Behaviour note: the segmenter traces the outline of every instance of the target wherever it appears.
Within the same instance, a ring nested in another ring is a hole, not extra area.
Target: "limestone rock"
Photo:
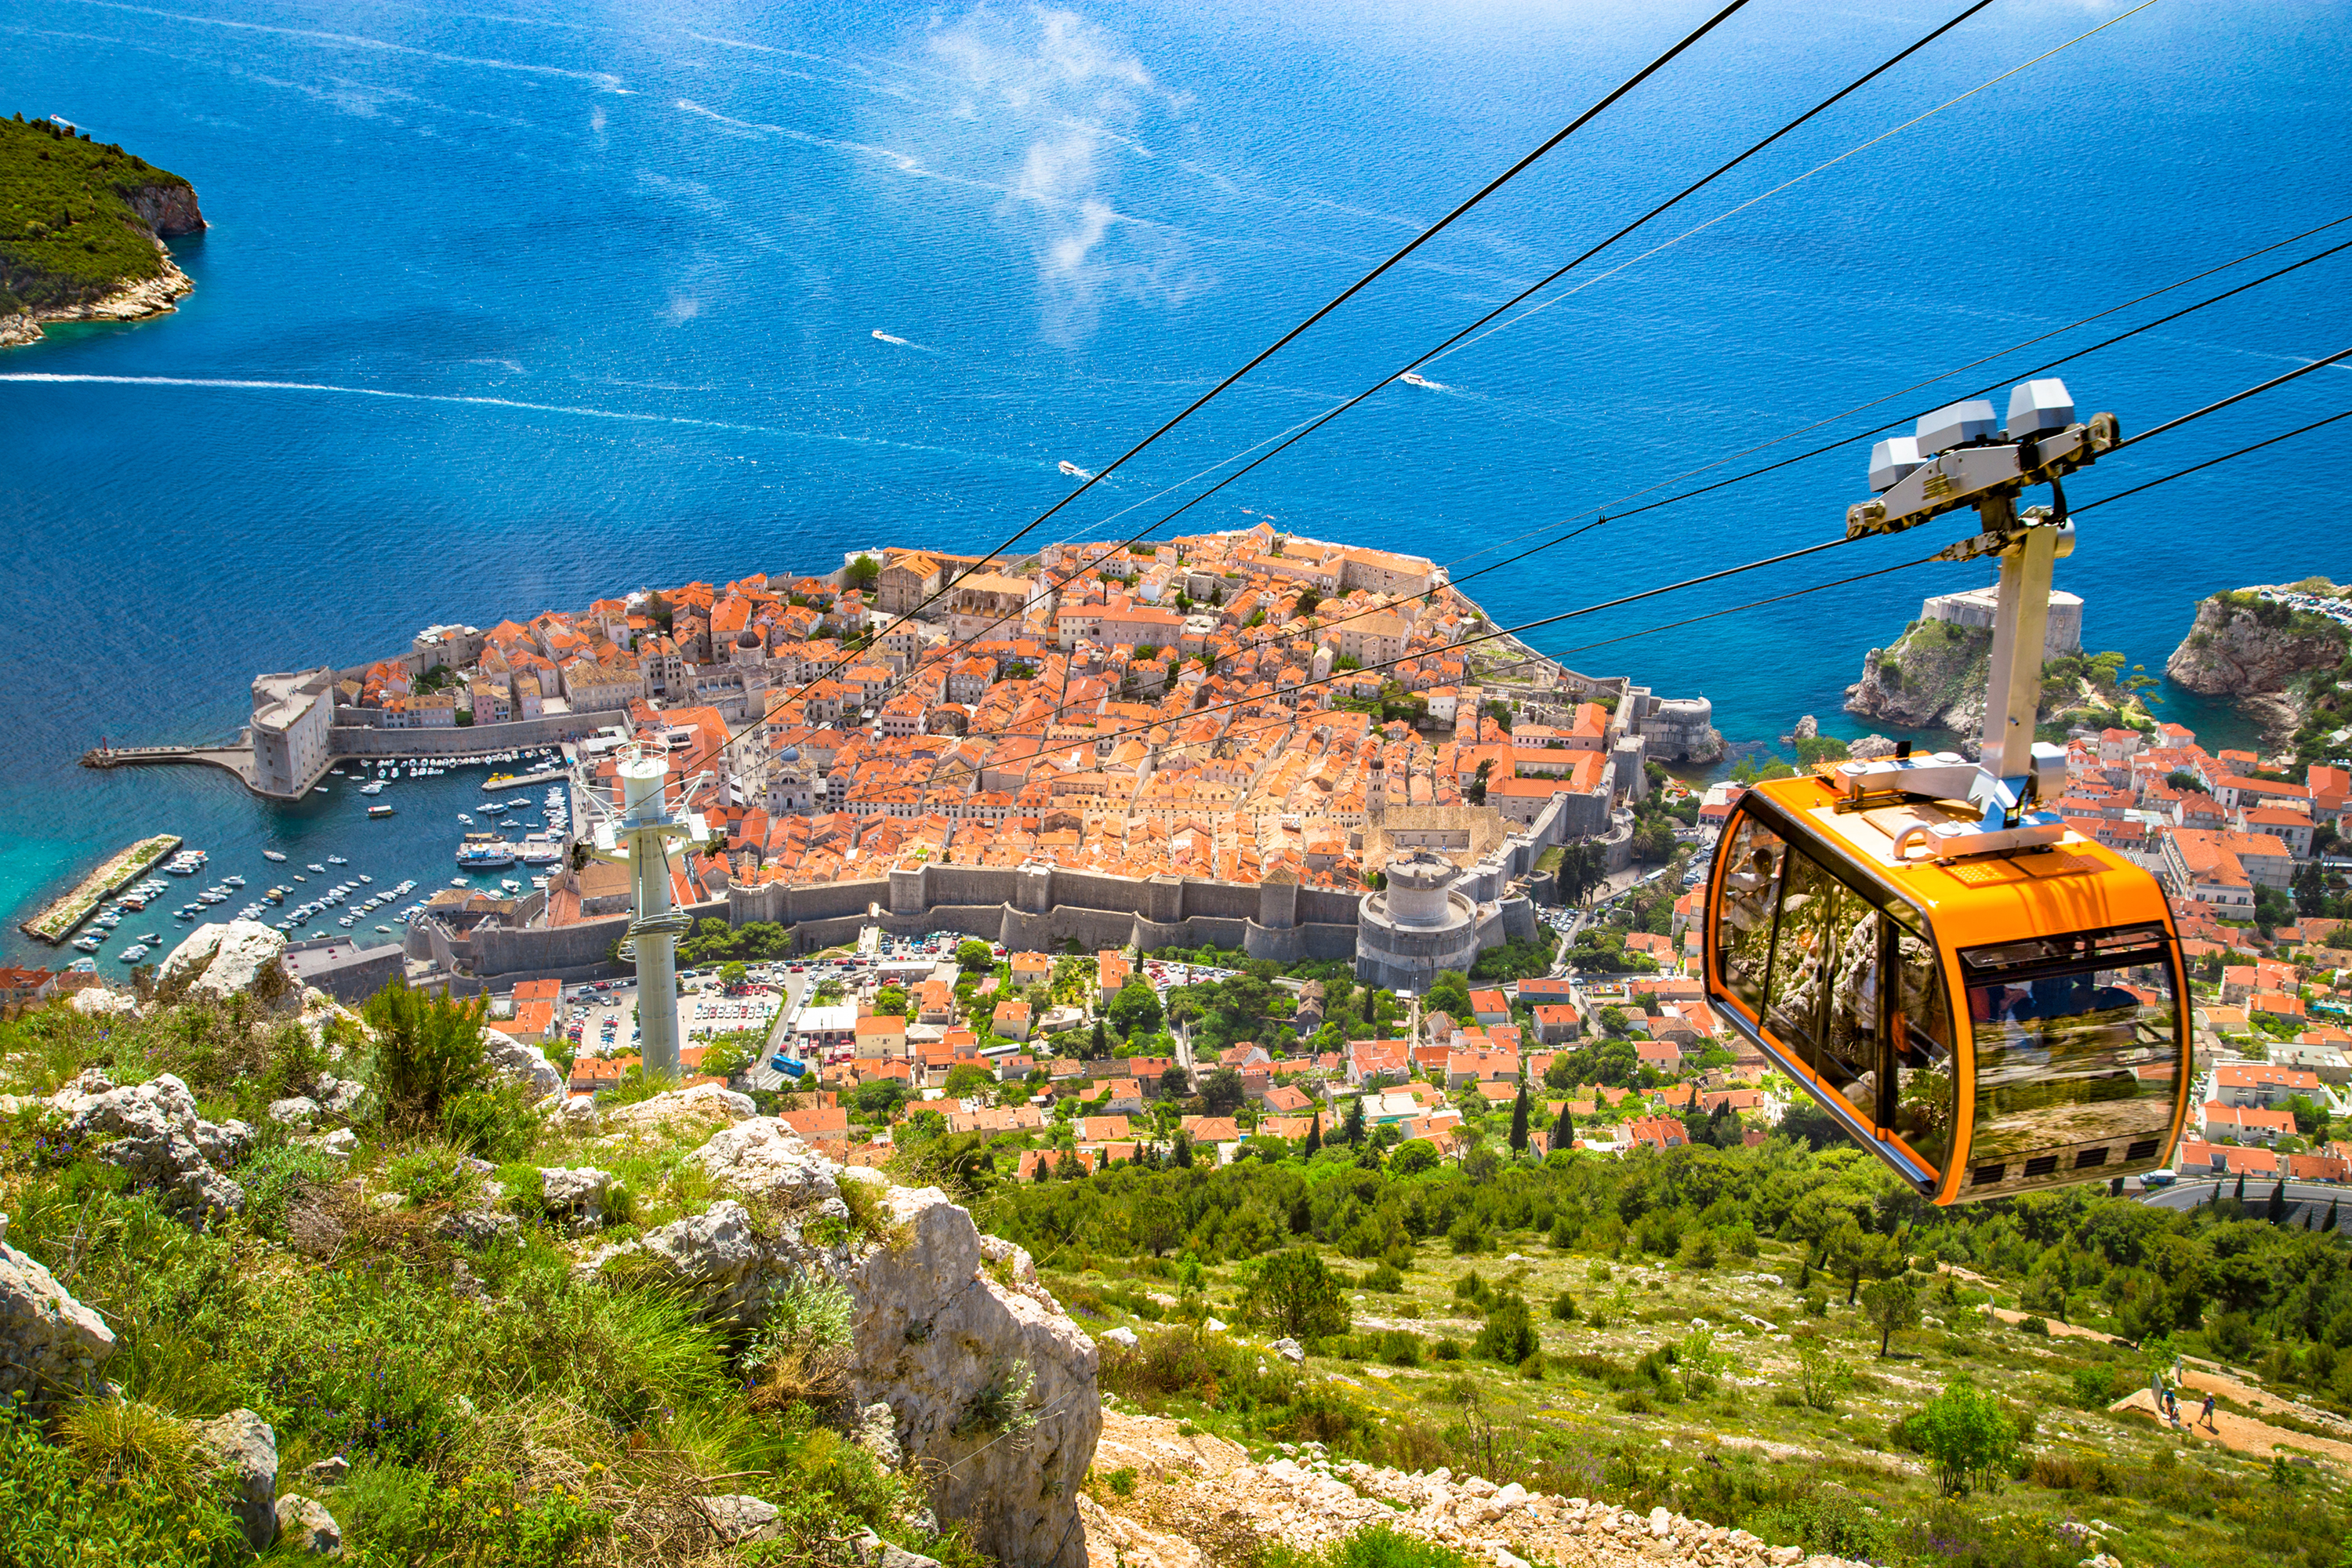
[[[1819,734],[1819,727],[1816,716],[1809,713],[1801,716],[1797,721],[1791,732],[1793,739],[1800,740],[1816,739]]]
[[[927,1479],[936,1516],[971,1523],[975,1548],[1001,1561],[1043,1568],[1086,1568],[1086,1543],[1073,1500],[1093,1456],[1102,1419],[1096,1347],[1037,1283],[1027,1254],[1002,1241],[983,1242],[970,1215],[937,1189],[896,1189],[879,1173],[843,1169],[783,1140],[775,1128],[729,1126],[707,1141],[702,1164],[764,1193],[782,1172],[804,1192],[828,1192],[852,1178],[876,1185],[887,1215],[887,1238],[825,1239],[808,1222],[841,1206],[838,1197],[789,1214],[763,1237],[742,1204],[730,1197],[624,1246],[603,1247],[581,1265],[582,1272],[631,1275],[648,1268],[696,1299],[704,1315],[757,1321],[777,1286],[814,1273],[843,1287],[853,1305],[845,1392],[877,1429],[886,1419],[906,1467]]]
[[[1890,738],[1874,733],[1862,737],[1849,744],[1849,754],[1853,759],[1864,761],[1874,761],[1893,757],[1896,751],[1896,742]]]
[[[2347,637],[2343,628],[2316,616],[2290,616],[2284,606],[2234,595],[2217,595],[2200,603],[2191,629],[2166,661],[2166,674],[2175,682],[2201,694],[2241,696],[2284,692],[2301,676],[2335,667],[2343,656]]]
[[[169,1205],[201,1218],[212,1214],[241,1212],[245,1196],[240,1186],[215,1166],[211,1159],[233,1160],[251,1142],[251,1130],[239,1121],[215,1125],[199,1119],[193,1096],[178,1078],[166,1074],[147,1083],[82,1094],[71,1087],[53,1098],[52,1105],[67,1116],[68,1136],[104,1141],[94,1154],[162,1190]]]
[[[356,1110],[365,1092],[365,1086],[355,1079],[346,1079],[322,1074],[317,1082],[317,1096],[321,1112],[334,1117],[348,1117]]]
[[[343,1553],[343,1542],[337,1522],[321,1503],[299,1494],[289,1494],[277,1500],[274,1510],[281,1545],[300,1555],[341,1557]]]
[[[538,1047],[526,1044],[497,1030],[486,1028],[482,1032],[485,1062],[493,1071],[525,1085],[539,1100],[558,1093],[565,1088],[564,1077]]]
[[[608,1173],[591,1167],[541,1168],[542,1203],[551,1215],[564,1219],[576,1234],[592,1229],[602,1224],[604,1206],[613,1179]]]
[[[351,1468],[350,1461],[342,1456],[337,1455],[311,1463],[301,1470],[303,1484],[318,1489],[325,1489],[341,1484],[347,1477]]]
[[[1306,1355],[1302,1345],[1295,1339],[1286,1337],[1275,1341],[1268,1348],[1285,1361],[1294,1364],[1303,1364]]]
[[[20,1391],[36,1399],[46,1399],[52,1391],[86,1387],[93,1371],[117,1349],[115,1337],[98,1315],[78,1301],[40,1262],[5,1244],[7,1216],[0,1214],[0,1401]]]
[[[296,1096],[271,1101],[265,1113],[271,1121],[304,1131],[309,1131],[321,1110],[320,1103],[306,1096]]]
[[[844,1281],[856,1304],[850,1377],[852,1395],[861,1406],[883,1400],[897,1413],[898,1436],[908,1458],[934,1476],[930,1501],[941,1517],[973,1521],[977,1548],[1001,1560],[1055,1568],[1084,1568],[1085,1544],[1072,1501],[1092,1459],[1102,1420],[1095,1345],[1051,1300],[1003,1286],[983,1270],[979,1235],[970,1215],[935,1188],[889,1190],[887,1200],[898,1241],[868,1250],[850,1267]],[[994,1426],[992,1405],[1018,1394],[1014,1426]]]
[[[497,1197],[486,1194],[483,1201],[473,1207],[447,1215],[436,1224],[436,1232],[444,1238],[479,1247],[515,1238],[520,1229],[518,1216],[497,1206]]]
[[[681,1089],[665,1091],[642,1101],[606,1110],[602,1118],[609,1130],[648,1131],[663,1127],[690,1127],[697,1123],[722,1125],[748,1120],[756,1114],[757,1107],[748,1096],[711,1084],[702,1084]]]
[[[76,1013],[88,1016],[126,1016],[136,1011],[138,1002],[131,994],[99,985],[87,987],[74,992],[68,999],[68,1005]]]
[[[622,1260],[656,1268],[669,1283],[698,1300],[705,1316],[756,1318],[764,1305],[767,1287],[762,1269],[768,1259],[741,1203],[722,1199],[703,1215],[689,1216],[650,1231],[636,1241],[600,1249],[582,1266],[583,1273],[602,1273]]]
[[[854,1440],[887,1470],[896,1470],[903,1462],[904,1456],[896,1436],[897,1415],[887,1403],[875,1402],[861,1411]]]
[[[941,1568],[936,1560],[904,1550],[884,1540],[868,1528],[851,1542],[850,1549],[853,1558],[864,1568]]]
[[[749,1196],[780,1196],[814,1204],[839,1196],[832,1163],[811,1150],[787,1124],[773,1117],[754,1117],[721,1130],[687,1158],[687,1163],[703,1168],[719,1189]]]
[[[749,1495],[701,1496],[693,1500],[723,1546],[782,1539],[781,1511],[776,1506]]]
[[[1130,1327],[1119,1326],[1108,1331],[1099,1336],[1100,1342],[1110,1344],[1123,1351],[1135,1351],[1140,1343],[1136,1333]]]
[[[239,1408],[195,1427],[196,1449],[215,1467],[228,1473],[236,1491],[230,1509],[247,1542],[256,1552],[268,1549],[278,1530],[275,1493],[278,1460],[273,1429],[251,1410]]]
[[[202,926],[174,949],[157,974],[158,995],[166,1002],[185,1000],[224,1002],[237,994],[250,994],[267,1005],[293,1006],[299,1001],[280,963],[288,938],[271,926],[257,921],[233,920],[225,924]]]

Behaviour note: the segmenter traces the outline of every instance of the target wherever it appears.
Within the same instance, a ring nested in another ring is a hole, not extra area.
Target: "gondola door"
[[[1949,1162],[1957,1104],[1956,1039],[1945,978],[1925,916],[1912,906],[1791,840],[1746,802],[1727,826],[1710,892],[1707,950],[1709,996],[1730,1022],[1844,1128],[1925,1196],[1937,1193]]]

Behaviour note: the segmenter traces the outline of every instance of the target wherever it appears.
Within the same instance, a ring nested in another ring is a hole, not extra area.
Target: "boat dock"
[[[484,782],[480,787],[486,792],[524,788],[544,783],[562,784],[569,778],[569,769],[562,767],[555,767],[518,775],[495,776]]]
[[[94,913],[104,898],[146,873],[179,847],[184,840],[174,835],[160,835],[139,840],[108,859],[68,893],[52,902],[33,919],[21,923],[19,929],[30,937],[52,944],[61,943]]]

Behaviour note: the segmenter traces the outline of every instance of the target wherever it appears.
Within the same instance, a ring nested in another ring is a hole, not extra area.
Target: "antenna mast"
[[[624,956],[634,956],[637,973],[637,1009],[645,1077],[675,1081],[680,1075],[675,957],[675,940],[691,926],[693,917],[672,904],[668,840],[699,841],[706,834],[700,817],[684,811],[670,815],[664,796],[669,771],[667,756],[634,747],[624,752],[616,769],[623,786],[622,812],[595,825],[590,852],[601,859],[631,867],[635,909],[624,944]]]

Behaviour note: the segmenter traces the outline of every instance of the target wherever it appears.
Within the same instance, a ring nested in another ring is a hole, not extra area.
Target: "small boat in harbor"
[[[288,860],[288,856],[282,852],[275,849],[265,849],[262,853],[265,859],[277,863],[282,863]]]
[[[1090,480],[1097,476],[1067,460],[1062,460],[1059,464],[1059,471],[1066,476]]]
[[[394,808],[388,805],[375,804],[369,806],[367,815],[372,819],[379,820],[394,816]]]

